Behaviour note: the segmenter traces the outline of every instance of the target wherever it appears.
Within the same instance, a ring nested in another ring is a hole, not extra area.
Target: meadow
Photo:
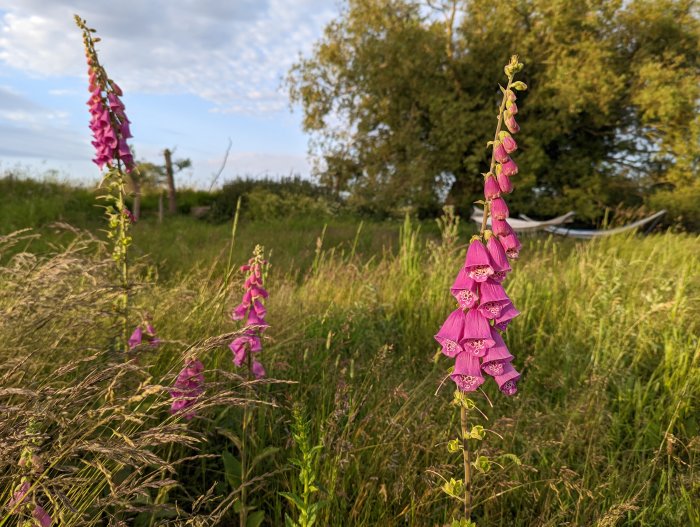
[[[0,231],[0,501],[8,503],[23,471],[18,462],[28,445],[41,457],[35,464],[35,483],[57,525],[236,525],[245,502],[246,525],[285,525],[285,514],[297,519],[299,506],[282,492],[303,496],[301,506],[317,503],[317,526],[442,526],[459,516],[459,506],[440,490],[444,478],[460,477],[462,453],[450,453],[446,443],[459,432],[459,415],[451,404],[453,385],[444,381],[449,366],[432,337],[455,304],[448,289],[463,260],[472,227],[462,222],[375,221],[347,216],[301,216],[264,221],[242,217],[234,231],[231,222],[216,224],[184,216],[168,217],[162,225],[150,217],[134,225],[131,257],[134,303],[152,314],[162,345],[126,355],[115,350],[113,266],[98,223],[71,217],[73,225],[50,223],[46,216],[28,223],[17,203],[14,225],[35,227],[14,234],[5,226]],[[633,234],[580,243],[544,236],[528,237],[506,288],[523,314],[508,328],[508,342],[523,377],[518,395],[507,399],[491,385],[475,398],[483,417],[474,417],[491,432],[478,448],[495,462],[475,475],[473,518],[479,526],[700,526],[700,237],[671,231],[644,236]],[[264,245],[270,266],[266,280],[269,329],[261,355],[269,377],[250,381],[232,363],[228,344],[239,327],[227,317],[243,291],[238,266],[246,262],[256,244]],[[169,390],[186,354],[195,352],[205,365],[207,384],[192,421],[169,414]],[[18,524],[6,506],[0,514],[0,527]],[[309,493],[309,473],[319,490]]]

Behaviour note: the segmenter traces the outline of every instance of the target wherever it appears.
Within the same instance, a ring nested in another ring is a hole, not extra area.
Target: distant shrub
[[[243,179],[238,179],[225,183],[222,189],[215,194],[209,216],[212,221],[226,221],[234,216],[237,202],[241,197],[242,213],[250,218],[263,219],[286,217],[305,214],[318,215],[331,215],[339,208],[340,204],[326,188],[317,185],[313,182],[296,177],[289,178],[253,180],[249,178]]]
[[[180,214],[189,214],[194,207],[210,206],[216,201],[218,194],[209,192],[204,190],[186,189],[177,189],[177,209]],[[142,215],[150,216],[157,214],[159,195],[157,192],[150,192],[142,195],[141,206],[141,211]],[[167,192],[164,191],[163,200],[164,198],[164,205],[167,210]],[[132,206],[133,198],[128,199],[129,206]]]
[[[55,181],[44,181],[30,178],[28,174],[18,174],[9,171],[0,180],[0,232],[9,232],[28,227],[37,227],[56,221],[62,221],[73,224],[82,224],[100,220],[103,211],[95,205],[95,192],[90,189],[71,185]]]
[[[682,188],[670,189],[657,191],[648,198],[649,205],[654,209],[666,209],[668,212],[667,220],[681,226],[686,230],[696,232],[700,231],[700,181],[692,185]]]

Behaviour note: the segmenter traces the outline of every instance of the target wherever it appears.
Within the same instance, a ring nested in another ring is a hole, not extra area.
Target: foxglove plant
[[[514,55],[504,69],[508,80],[505,88],[501,86],[502,96],[494,140],[490,142],[492,153],[489,171],[484,176],[484,200],[479,202],[485,207],[480,233],[471,238],[464,263],[450,290],[459,306],[451,313],[435,336],[445,355],[456,360],[450,376],[457,387],[454,403],[460,407],[461,438],[450,442],[449,447],[452,452],[463,451],[464,479],[446,482],[443,490],[464,502],[464,520],[453,525],[471,525],[471,499],[472,466],[481,469],[489,464],[487,458],[480,456],[472,463],[469,440],[483,440],[484,428],[478,425],[469,430],[468,413],[475,405],[466,394],[477,390],[486,380],[485,375],[494,379],[502,393],[509,396],[516,394],[520,375],[512,365],[513,358],[501,336],[512,319],[519,314],[502,285],[511,269],[508,259],[518,259],[521,245],[507,221],[510,212],[503,197],[514,189],[510,178],[518,174],[518,167],[510,155],[517,150],[517,144],[512,135],[520,130],[515,118],[518,112],[516,91],[523,91],[528,87],[522,82],[513,79],[523,66]],[[491,217],[491,229],[486,228]],[[502,130],[504,124],[508,131]]]
[[[247,378],[261,379],[266,376],[265,368],[254,356],[262,351],[261,335],[269,326],[265,319],[267,312],[264,302],[268,297],[268,293],[264,287],[264,271],[267,263],[264,259],[264,251],[262,246],[256,245],[253,256],[246,265],[241,266],[240,270],[246,274],[243,288],[244,292],[241,302],[231,312],[231,319],[235,321],[245,320],[243,332],[230,343],[229,347],[233,355],[233,361],[236,367],[247,365]],[[246,482],[252,469],[247,448],[247,437],[252,415],[247,405],[243,411],[241,426],[240,460],[236,460],[240,467],[241,480],[239,518],[240,525],[247,525],[250,517],[247,515],[253,510],[248,501],[248,488]]]
[[[204,390],[204,367],[201,361],[194,357],[186,359],[186,364],[179,373],[173,387],[170,391],[173,400],[171,404],[170,413],[175,414],[182,412],[184,418],[190,420],[195,416],[195,412],[188,409],[197,402],[197,400]]]
[[[103,173],[103,182],[108,192],[102,197],[108,202],[105,208],[109,227],[108,236],[114,243],[112,257],[118,267],[121,291],[116,302],[116,310],[121,323],[120,349],[126,351],[128,344],[129,272],[127,254],[131,239],[128,233],[133,216],[128,209],[125,202],[126,194],[125,175],[134,169],[134,161],[127,140],[132,137],[130,130],[130,122],[125,113],[124,105],[121,100],[122,90],[109,76],[99,61],[95,45],[100,39],[93,36],[95,30],[88,27],[86,21],[76,15],[75,22],[82,32],[85,51],[88,67],[89,90],[90,96],[87,102],[90,115],[90,126],[93,136],[92,144],[96,150],[93,161]]]
[[[48,513],[39,503],[39,498],[36,491],[37,481],[41,476],[45,468],[44,463],[38,449],[38,440],[29,440],[27,444],[23,449],[18,464],[23,473],[20,483],[14,488],[7,506],[10,515],[27,518],[26,521],[18,521],[17,525],[41,527],[51,527],[52,519]],[[35,424],[30,424],[27,433],[37,432],[34,430]]]
[[[250,373],[257,379],[265,377],[266,372],[262,364],[252,357],[262,350],[261,335],[269,326],[265,320],[267,312],[263,302],[269,296],[263,285],[263,267],[266,263],[263,257],[263,248],[258,245],[254,251],[254,255],[247,264],[241,267],[241,271],[247,273],[244,285],[244,292],[241,303],[232,310],[231,319],[235,321],[245,320],[244,332],[232,341],[229,346],[233,354],[233,362],[238,367],[247,364]]]

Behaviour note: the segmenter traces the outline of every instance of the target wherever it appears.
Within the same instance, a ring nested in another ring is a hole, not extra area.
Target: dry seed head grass
[[[128,525],[136,513],[152,512],[159,525],[215,525],[235,501],[235,493],[221,497],[211,491],[205,495],[192,497],[190,511],[171,504],[157,504],[153,498],[160,490],[176,488],[178,464],[196,462],[203,435],[193,426],[168,412],[171,400],[168,388],[176,376],[176,367],[157,380],[145,363],[150,355],[126,357],[112,350],[114,330],[112,305],[119,290],[113,287],[113,264],[103,243],[89,234],[75,231],[72,240],[64,247],[42,256],[15,250],[34,235],[27,231],[0,237],[0,257],[14,252],[0,269],[0,450],[0,525],[12,525],[17,519],[6,506],[15,487],[28,472],[18,465],[22,451],[29,446],[42,461],[29,476],[36,498],[60,525],[104,525],[105,518],[110,525]],[[258,404],[249,382],[234,373],[219,371],[206,374],[216,380],[205,385],[205,393],[192,408],[200,414],[213,407]],[[226,344],[238,333],[226,333],[185,347],[185,354],[205,354]],[[166,452],[174,446],[190,455],[169,461]]]

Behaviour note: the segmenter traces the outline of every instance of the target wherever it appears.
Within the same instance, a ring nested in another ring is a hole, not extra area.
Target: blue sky
[[[308,54],[326,24],[339,10],[333,0],[41,0],[0,0],[0,171],[19,165],[29,167],[36,175],[47,169],[58,169],[63,176],[88,183],[99,179],[99,171],[90,162],[92,155],[87,115],[87,74],[80,33],[73,21],[74,12],[85,18],[103,40],[98,45],[100,57],[110,76],[121,85],[134,136],[132,143],[138,158],[158,162],[163,148],[175,148],[177,158],[186,157],[193,161],[192,171],[182,175],[182,184],[206,187],[220,165],[230,136],[233,144],[223,179],[241,175],[308,175],[307,140],[301,129],[300,110],[291,112],[282,80],[300,53]]]

